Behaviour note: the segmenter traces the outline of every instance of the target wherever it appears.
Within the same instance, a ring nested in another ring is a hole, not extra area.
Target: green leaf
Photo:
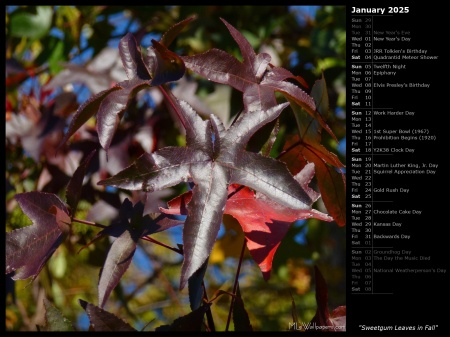
[[[71,322],[61,314],[61,312],[54,306],[53,306],[51,302],[44,298],[44,304],[46,312],[45,313],[45,318],[46,324],[39,327],[40,331],[75,331],[75,330]]]
[[[11,36],[22,37],[27,37],[31,39],[39,39],[45,36],[48,32],[51,26],[52,21],[53,11],[50,6],[37,6],[36,10],[36,14],[21,11],[19,12],[15,12],[11,15],[10,28],[10,32]]]

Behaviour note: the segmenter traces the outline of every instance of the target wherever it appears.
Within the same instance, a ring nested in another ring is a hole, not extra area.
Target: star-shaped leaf
[[[24,279],[31,277],[34,279],[39,273],[47,261],[59,246],[65,239],[69,233],[71,220],[67,209],[64,203],[54,194],[34,191],[18,194],[15,197],[23,211],[32,221],[33,225],[22,228],[6,233],[6,275],[16,270],[15,275],[11,277],[15,280]]]
[[[191,179],[195,185],[192,191],[192,198],[188,206],[188,213],[183,230],[184,258],[181,275],[180,288],[183,289],[190,276],[198,269],[209,256],[217,236],[228,196],[228,185],[233,184],[245,185],[266,195],[275,201],[294,209],[310,209],[313,201],[301,185],[296,181],[282,162],[256,153],[246,152],[245,147],[248,141],[255,132],[266,124],[276,119],[288,103],[279,104],[266,111],[255,111],[245,112],[227,131],[217,116],[211,115],[209,120],[204,120],[185,102],[174,99],[172,103],[176,109],[181,120],[186,129],[186,147],[165,147],[151,154],[145,154],[138,158],[132,165],[110,178],[99,182],[98,185],[109,185],[131,190],[143,190],[149,192],[166,188]]]
[[[317,119],[322,127],[326,129],[332,137],[336,138],[332,131],[318,111],[313,98],[293,83],[284,80],[289,79],[295,79],[305,86],[305,81],[299,76],[295,76],[285,68],[277,67],[270,64],[271,56],[266,53],[256,54],[247,39],[235,28],[225,20],[221,19],[240,48],[243,61],[241,62],[233,56],[221,50],[213,49],[201,54],[181,57],[187,68],[214,82],[230,85],[243,93],[244,108],[249,111],[266,110],[273,107],[277,104],[274,92],[279,92],[301,107],[313,117]]]
[[[105,150],[108,151],[115,132],[123,115],[131,99],[140,91],[151,86],[156,86],[164,83],[178,80],[184,75],[185,69],[184,63],[178,55],[170,51],[162,44],[152,39],[152,46],[148,48],[145,61],[133,35],[129,32],[120,40],[119,47],[119,53],[128,79],[118,83],[113,87],[98,93],[93,96],[79,107],[72,119],[69,129],[60,145],[61,146],[85,123],[93,116],[97,113],[97,130],[100,143]]]

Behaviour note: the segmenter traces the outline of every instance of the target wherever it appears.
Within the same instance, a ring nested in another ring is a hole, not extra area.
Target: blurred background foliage
[[[6,6],[5,18],[6,34],[6,232],[32,224],[14,200],[14,194],[36,190],[57,194],[64,200],[66,184],[93,144],[97,144],[94,118],[81,128],[60,152],[55,151],[76,108],[92,95],[126,78],[116,49],[120,38],[131,31],[141,46],[146,48],[172,25],[194,14],[198,17],[171,45],[171,49],[182,55],[200,54],[211,48],[221,49],[241,59],[239,48],[219,18],[223,18],[244,34],[256,51],[270,53],[273,63],[303,77],[310,86],[324,74],[330,99],[330,113],[326,121],[340,141],[336,142],[324,133],[321,142],[345,164],[345,6],[10,6]],[[345,227],[312,219],[294,223],[276,252],[270,281],[264,281],[258,267],[247,252],[241,269],[240,291],[254,330],[287,330],[292,318],[292,298],[300,321],[309,323],[316,311],[313,264],[319,267],[328,285],[330,310],[345,303]],[[77,330],[88,330],[89,320],[77,300],[98,304],[96,284],[111,241],[104,238],[80,251],[98,232],[97,228],[74,223],[70,237],[55,253],[35,280],[14,281],[6,274],[6,330],[33,330],[44,322],[44,297],[53,303]],[[76,217],[108,225],[114,220],[121,202],[126,196],[135,203],[144,199],[148,213],[185,190],[181,186],[155,193],[146,200],[143,193],[100,188],[96,182],[123,169],[141,154],[168,145],[183,145],[182,131],[162,102],[162,97],[155,88],[140,93],[124,116],[110,149],[108,163],[102,150],[95,157],[85,180],[82,198]],[[130,267],[104,308],[122,318],[137,329],[153,330],[190,311],[187,290],[178,291],[181,257],[165,248],[142,241]],[[242,107],[242,94],[230,88],[210,82],[188,73],[172,86],[175,96],[188,101],[200,114],[214,113],[224,120],[230,120]],[[231,291],[243,240],[242,230],[233,218],[226,216],[213,251],[205,279],[209,299],[219,289]],[[224,331],[231,297],[223,295],[211,306],[216,329]],[[152,236],[173,246],[182,241],[179,227]],[[280,136],[295,133],[295,119],[284,113]],[[275,143],[274,156],[282,150],[283,140]]]

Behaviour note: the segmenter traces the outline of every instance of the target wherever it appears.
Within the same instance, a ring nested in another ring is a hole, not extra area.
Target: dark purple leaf
[[[323,331],[337,332],[341,332],[346,331],[346,306],[340,306],[332,311],[331,316],[328,307],[328,291],[326,282],[318,267],[314,265],[315,277],[316,298],[317,306],[316,313],[310,323],[316,326],[320,326]],[[325,326],[327,328],[325,331]]]
[[[237,59],[224,51],[213,48],[204,53],[191,56],[181,56],[187,68],[214,82],[225,84],[227,84],[240,91],[244,91],[249,83],[254,83],[254,74],[251,73],[251,69],[247,68]]]
[[[203,264],[201,268],[200,268],[189,278],[188,283],[189,296],[190,306],[191,310],[194,310],[200,307],[203,297],[204,293],[203,282],[204,276],[206,272],[208,264],[208,259]]]
[[[190,17],[177,23],[168,29],[163,35],[160,41],[161,44],[167,47],[171,46],[170,45],[173,41],[183,30],[191,21],[196,20],[196,15],[194,15]]]
[[[195,152],[188,148],[167,147],[151,154],[145,153],[138,158],[133,164],[118,173],[112,177],[98,182],[98,185],[107,185],[116,186],[124,189],[133,190],[141,190],[151,192],[175,185],[188,179],[189,175],[189,169],[191,165],[196,163],[199,159]],[[209,158],[203,158],[206,162]]]
[[[121,278],[128,268],[131,262],[135,252],[138,240],[143,236],[153,234],[181,224],[182,222],[165,215],[153,215],[153,218],[149,215],[143,216],[144,205],[140,202],[133,206],[129,200],[125,199],[119,211],[119,221],[103,229],[90,243],[106,235],[116,237],[110,248],[101,273],[98,286],[99,300],[99,306],[103,308],[112,291],[118,284]]]
[[[89,318],[90,322],[90,327],[95,331],[107,331],[111,332],[130,331],[136,332],[137,330],[121,319],[113,314],[102,309],[94,305],[83,300],[79,299],[80,304],[86,312]]]
[[[187,146],[183,148],[169,147],[163,148],[152,154],[144,154],[133,164],[113,177],[99,182],[98,185],[111,185],[126,189],[141,189],[145,191],[157,191],[190,179],[195,184],[192,193],[192,198],[187,208],[188,213],[183,230],[184,259],[181,273],[180,288],[183,289],[189,279],[203,264],[210,254],[218,233],[228,195],[228,186],[234,183],[248,186],[266,195],[285,206],[297,209],[310,209],[313,201],[304,189],[289,172],[286,165],[272,158],[245,151],[245,146],[254,133],[268,123],[276,119],[288,103],[278,105],[266,111],[245,112],[227,131],[218,117],[211,115],[208,121],[202,120],[188,104],[173,97],[172,103],[186,129]]]
[[[137,244],[137,240],[140,238],[133,238],[130,231],[125,231],[116,239],[115,239],[111,246],[101,272],[98,288],[99,304],[100,308],[104,307],[111,292],[117,285],[119,283],[122,276],[128,268],[132,260]]]
[[[120,90],[120,87],[115,87],[102,91],[96,94],[90,98],[79,107],[76,112],[72,119],[67,132],[58,147],[58,149],[67,142],[68,139],[84,124],[93,116],[96,114],[103,100],[111,93],[117,90]]]
[[[185,66],[183,60],[175,53],[169,50],[162,44],[152,39],[152,46],[147,49],[147,60],[152,77],[152,85],[156,86],[165,83],[178,80],[185,74]]]
[[[252,325],[251,325],[249,317],[244,305],[241,295],[239,286],[238,286],[236,295],[233,308],[233,315],[234,331],[253,331]]]
[[[136,94],[140,90],[150,87],[151,80],[143,80],[137,77],[136,78],[118,83],[114,88],[120,89],[111,92],[107,97],[104,97],[98,109],[97,116],[97,122],[96,126],[100,143],[107,153],[110,146],[115,132],[119,124],[123,114],[127,108],[130,101]]]
[[[283,80],[293,78],[305,84],[302,78],[293,76],[290,72],[282,68],[272,67],[270,64],[270,57],[267,53],[256,54],[249,43],[243,35],[231,25],[223,19],[221,19],[240,48],[243,59],[242,63],[231,55],[221,50],[216,49],[212,49],[202,54],[181,57],[185,63],[187,68],[214,82],[227,84],[243,93],[244,111],[268,110],[276,105],[275,92],[280,92],[307,111],[310,115],[318,120],[321,126],[327,130],[332,137],[336,138],[332,131],[318,112],[312,97],[295,85]]]
[[[170,325],[164,325],[156,328],[155,331],[186,331],[184,332],[193,331],[200,332],[202,327],[203,322],[203,318],[206,311],[209,310],[210,304],[204,304],[204,305],[184,316],[178,318],[174,320],[174,322]]]
[[[240,49],[243,59],[243,64],[250,68],[253,75],[255,75],[256,79],[260,79],[264,73],[271,59],[270,55],[265,53],[257,55],[248,41],[242,34],[225,20],[221,18],[221,21],[225,24],[233,38],[237,43]]]
[[[91,117],[97,113],[97,130],[100,143],[105,150],[108,151],[123,114],[127,108],[130,101],[139,91],[149,87],[180,79],[184,74],[185,70],[185,65],[181,58],[156,41],[152,40],[153,47],[148,48],[148,56],[144,59],[133,35],[129,32],[120,40],[119,47],[119,51],[123,66],[125,69],[128,79],[117,84],[112,88],[103,91],[95,95],[79,107],[72,120],[69,129],[60,145],[60,147]]]
[[[70,213],[73,217],[76,212],[77,207],[81,193],[82,186],[85,174],[91,160],[96,151],[97,150],[93,150],[85,159],[75,171],[66,189],[66,201],[70,208]]]
[[[293,79],[302,84],[305,88],[309,88],[308,84],[306,82],[301,76],[297,76],[293,75],[290,71],[284,68],[280,67],[272,67],[270,71],[271,72],[266,75],[273,81],[283,81],[287,79]]]
[[[28,192],[15,195],[15,198],[23,211],[32,221],[33,225],[15,230],[11,232],[6,233],[6,274],[16,271],[15,275],[11,277],[15,280],[24,279],[31,277],[35,278],[51,256],[68,235],[71,221],[64,203],[54,194],[39,192]]]
[[[119,51],[123,66],[129,80],[139,79],[145,81],[151,80],[151,77],[147,68],[143,60],[142,55],[135,39],[132,33],[128,33],[120,40],[119,47]]]

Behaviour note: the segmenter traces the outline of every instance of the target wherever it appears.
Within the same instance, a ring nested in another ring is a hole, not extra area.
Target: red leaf
[[[239,185],[233,184],[228,187],[229,197],[223,214],[228,214],[237,219],[243,229],[247,242],[247,246],[253,259],[259,266],[265,280],[269,280],[274,255],[279,245],[294,221],[311,218],[316,218],[328,222],[333,221],[333,218],[314,209],[303,210],[293,209],[282,205],[273,201],[260,193],[256,193],[247,187],[239,187]],[[169,209],[159,208],[163,213],[170,214],[187,214],[187,205],[190,201],[191,197],[191,191],[184,194],[168,202]],[[313,201],[318,199],[319,195],[307,186],[314,174],[313,164],[308,164],[295,178]]]
[[[341,170],[344,166],[336,155],[328,151],[323,145],[316,143],[309,143],[305,141],[300,141],[298,135],[286,142],[285,149],[286,153],[282,155],[280,159],[284,161],[293,175],[297,172],[304,166],[307,161],[315,163],[316,174],[318,186],[325,206],[327,210],[339,226],[345,226],[346,222],[346,179],[345,174]]]

